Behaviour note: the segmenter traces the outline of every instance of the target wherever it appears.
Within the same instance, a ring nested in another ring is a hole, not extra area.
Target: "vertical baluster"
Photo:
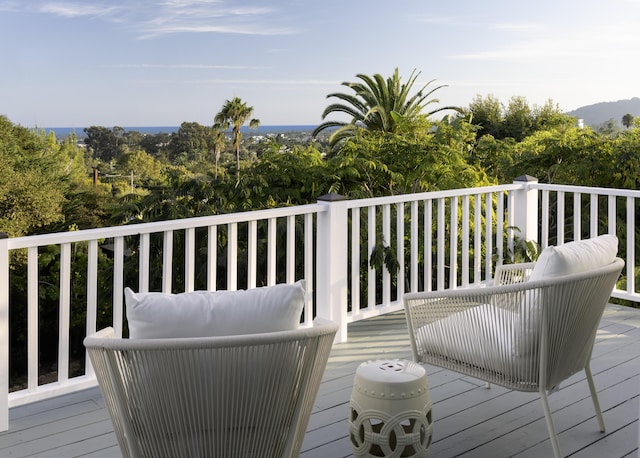
[[[184,260],[185,264],[184,268],[185,288],[185,292],[189,292],[194,291],[195,285],[195,275],[196,241],[195,230],[194,226],[189,228],[185,229],[185,258]]]
[[[485,199],[485,249],[486,253],[485,262],[485,280],[490,281],[494,272],[492,271],[493,265],[493,194],[487,192]]]
[[[390,205],[386,204],[382,206],[382,217],[383,245],[391,247],[390,220]],[[383,290],[381,303],[386,306],[390,303],[390,284],[391,282],[390,273],[385,264],[381,266],[382,272],[382,284]]]
[[[425,262],[424,273],[425,291],[432,291],[433,271],[432,273],[433,265],[432,257],[433,255],[433,217],[432,200],[428,199],[424,201],[424,254]]]
[[[575,191],[573,201],[573,209],[574,213],[573,217],[574,225],[573,223],[574,228],[574,232],[573,237],[574,240],[581,240],[582,236],[581,214],[582,207],[581,209],[582,194]]]
[[[635,293],[635,229],[636,225],[635,216],[635,198],[631,197],[627,197],[626,202],[626,242],[627,247],[626,258],[626,267],[625,265],[627,284],[627,292],[631,294]]]
[[[232,290],[237,290],[237,257],[238,253],[237,246],[237,223],[229,223],[227,226],[228,231],[227,244],[228,242],[227,251],[227,290],[234,291]]]
[[[482,266],[482,194],[476,194],[474,204],[474,262],[474,284],[479,285],[482,280],[481,266]]]
[[[405,289],[405,262],[404,239],[404,203],[400,202],[396,204],[396,247],[399,269],[397,273],[397,282],[396,280],[397,287],[396,296],[397,300],[401,300]]]
[[[28,247],[27,296],[27,347],[28,359],[27,364],[28,380],[27,382],[29,391],[35,391],[38,385],[39,335],[39,271],[38,250],[38,246]],[[62,274],[59,279],[62,281]],[[60,264],[62,270],[62,261]]]
[[[58,382],[65,382],[68,380],[69,366],[69,352],[70,344],[69,340],[70,320],[70,312],[71,306],[70,302],[71,294],[71,243],[64,243],[61,245],[60,260],[60,276],[59,319],[59,337],[58,360]]]
[[[314,222],[312,213],[308,213],[304,215],[304,276],[306,283],[307,292],[315,290],[314,275],[314,235]],[[311,294],[307,294],[306,308],[304,314],[305,320],[305,324],[310,324],[314,318],[313,314],[314,306],[314,299]]]
[[[257,250],[258,246],[257,241],[257,220],[248,221],[248,239],[247,243],[248,247],[247,259],[247,288],[255,288],[257,284]]]
[[[376,244],[376,207],[371,205],[368,209],[368,250],[366,256],[368,271],[368,300],[367,307],[374,308],[376,301],[376,275],[375,271],[371,266],[369,261],[372,252]]]
[[[442,290],[445,286],[445,228],[446,224],[445,219],[445,199],[440,197],[437,201],[437,269],[437,290]]]
[[[458,197],[454,196],[450,198],[450,243],[449,262],[450,266],[449,277],[449,288],[456,288],[458,284],[457,282],[458,264],[458,224],[459,220],[458,213]]]
[[[218,241],[217,226],[213,225],[208,227],[207,248],[207,289],[214,292],[217,288],[217,249]]]
[[[470,236],[470,201],[469,195],[464,195],[462,198],[462,217],[461,252],[462,273],[461,284],[463,286],[469,286],[469,266],[470,258],[469,254]]]
[[[295,225],[295,216],[289,215],[286,219],[287,226],[286,243],[287,246],[286,251],[286,282],[291,283],[295,282],[295,269],[296,265],[295,246],[296,242]]]
[[[360,269],[361,247],[360,243],[361,223],[361,217],[360,208],[359,207],[351,209],[351,309],[354,314],[358,312],[361,306],[360,299]]]
[[[124,237],[115,237],[114,242],[113,282],[113,325],[115,334],[118,338],[122,337],[124,317],[123,291],[124,289],[124,263],[125,241]]]

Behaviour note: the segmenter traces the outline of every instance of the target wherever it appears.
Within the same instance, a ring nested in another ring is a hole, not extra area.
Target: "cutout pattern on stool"
[[[365,412],[359,411],[357,406],[352,404],[350,418],[350,436],[355,456],[366,456],[395,458],[406,457],[426,457],[431,444],[432,438],[432,419],[431,410],[424,412],[416,411],[406,412],[390,417],[383,412],[370,410]]]

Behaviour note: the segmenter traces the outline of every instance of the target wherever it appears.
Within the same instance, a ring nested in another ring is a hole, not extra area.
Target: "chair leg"
[[[544,410],[547,427],[555,458],[562,458],[559,446],[558,438],[554,427],[550,409],[547,395],[545,390],[541,386],[540,391],[540,394]]]
[[[589,387],[597,418],[600,429],[601,432],[605,433],[605,426],[595,386],[589,364],[585,365],[585,372]]]

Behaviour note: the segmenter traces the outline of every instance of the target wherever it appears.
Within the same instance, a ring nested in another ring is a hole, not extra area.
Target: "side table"
[[[433,421],[426,373],[423,367],[414,362],[406,360],[376,360],[363,363],[356,370],[350,404],[349,425],[353,456],[386,457],[426,457],[432,440]]]

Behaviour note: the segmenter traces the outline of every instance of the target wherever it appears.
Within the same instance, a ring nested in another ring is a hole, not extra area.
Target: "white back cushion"
[[[298,328],[305,301],[305,281],[301,280],[293,284],[286,284],[235,291],[200,291],[176,294],[166,294],[157,292],[135,293],[129,288],[125,288],[125,299],[130,338],[144,339],[155,338],[208,337],[273,332]]]
[[[544,249],[540,255],[535,265],[529,281],[533,281],[583,272],[605,266],[614,261],[618,250],[618,238],[614,235],[602,235],[589,239],[569,242],[559,246],[550,246]]]

